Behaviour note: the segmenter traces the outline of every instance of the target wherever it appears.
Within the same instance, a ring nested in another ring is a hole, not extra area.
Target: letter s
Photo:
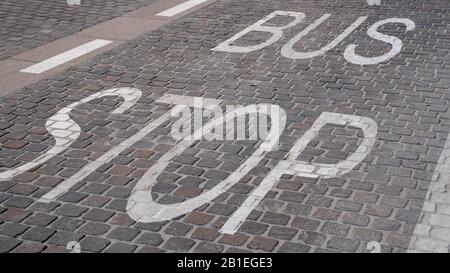
[[[370,27],[367,32],[368,36],[374,39],[385,42],[391,44],[392,48],[389,52],[383,55],[376,57],[367,58],[356,54],[355,49],[357,45],[353,44],[347,46],[344,52],[344,58],[348,61],[360,65],[368,65],[377,64],[386,61],[390,59],[396,55],[401,51],[403,44],[401,40],[395,36],[391,36],[378,32],[378,28],[385,24],[394,23],[400,23],[406,25],[406,31],[411,31],[415,29],[415,24],[412,20],[404,18],[391,18],[377,22]]]
[[[92,100],[108,96],[117,96],[122,98],[123,102],[111,113],[115,114],[119,114],[129,109],[142,97],[142,91],[132,88],[114,88],[93,94],[86,98],[71,104],[58,111],[55,115],[51,116],[46,122],[45,126],[47,130],[53,137],[55,141],[54,146],[45,153],[36,158],[32,161],[19,166],[4,172],[0,172],[0,182],[10,179],[15,176],[32,169],[49,160],[56,155],[64,151],[71,146],[71,144],[77,140],[81,132],[81,128],[75,121],[70,118],[71,111],[81,104],[86,103]]]

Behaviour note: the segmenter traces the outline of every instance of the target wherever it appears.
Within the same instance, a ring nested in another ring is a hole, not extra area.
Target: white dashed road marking
[[[209,0],[190,0],[171,8],[157,14],[158,16],[171,17],[183,12],[196,6],[208,1]]]
[[[78,58],[93,51],[112,43],[112,41],[99,39],[97,39],[79,46],[38,63],[24,69],[19,72],[36,74],[40,74],[70,61]]]
[[[368,5],[371,6],[381,6],[381,4],[382,0],[366,0]]]

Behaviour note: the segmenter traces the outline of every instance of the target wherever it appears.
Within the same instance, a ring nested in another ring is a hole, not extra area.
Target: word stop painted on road
[[[284,30],[296,26],[305,19],[306,15],[302,12],[280,11],[275,11],[212,49],[211,50],[234,53],[246,53],[262,49],[273,44],[282,38]],[[367,35],[374,39],[390,44],[391,48],[390,51],[380,56],[372,57],[367,57],[361,56],[355,53],[357,45],[351,44],[346,47],[344,53],[344,58],[349,62],[360,65],[372,65],[387,61],[402,51],[403,43],[399,38],[378,32],[379,28],[387,24],[392,24],[396,23],[406,26],[406,31],[411,31],[415,29],[415,24],[412,20],[404,18],[390,18],[374,23],[367,31]],[[367,20],[367,16],[358,17],[353,23],[326,45],[317,50],[308,52],[299,52],[294,49],[294,45],[328,19],[332,14],[325,14],[319,18],[288,41],[281,49],[281,55],[288,58],[295,59],[308,59],[323,55],[330,50],[334,48],[346,38],[362,24]],[[232,44],[236,41],[252,31],[271,33],[270,38],[260,44],[248,46],[238,46]],[[277,16],[293,17],[293,21],[283,26],[265,26],[264,24]]]
[[[279,139],[286,125],[286,112],[277,105],[265,104],[259,104],[240,107],[226,112],[221,118],[213,119],[200,128],[194,131],[194,137],[187,137],[182,139],[153,165],[136,184],[127,203],[126,211],[136,222],[157,222],[172,219],[191,212],[227,191],[264,158],[266,153],[274,150],[278,147]],[[328,178],[343,176],[360,164],[373,148],[378,130],[376,122],[370,118],[351,115],[323,112],[303,136],[297,140],[285,158],[278,163],[273,169],[222,227],[221,232],[229,234],[235,233],[251,212],[280,179],[283,174],[317,178],[321,177]],[[157,182],[157,178],[173,158],[180,154],[206,132],[211,132],[216,126],[243,115],[256,114],[269,116],[271,121],[270,130],[258,148],[247,160],[225,179],[213,188],[195,197],[180,203],[172,204],[160,204],[154,201],[151,194],[152,187]],[[49,160],[54,156],[66,150],[79,136],[81,132],[80,126],[70,118],[69,114],[76,107],[91,100],[107,96],[115,96],[120,97],[124,100],[111,114],[121,113],[133,107],[141,97],[142,91],[132,88],[117,88],[96,93],[78,102],[73,103],[59,111],[47,120],[46,127],[55,139],[54,147],[33,161],[0,174],[0,181],[5,180],[31,169]],[[173,108],[118,145],[112,148],[93,161],[86,165],[75,174],[41,197],[40,202],[49,202],[55,200],[104,164],[110,161],[173,117],[182,112],[187,108],[196,108],[195,101],[202,99],[202,106],[210,110],[219,107],[221,100],[174,95],[166,95],[155,102],[174,105]],[[335,164],[319,164],[297,161],[296,159],[302,152],[311,140],[316,137],[321,129],[327,124],[346,125],[361,129],[364,134],[364,138],[354,153],[344,160]]]

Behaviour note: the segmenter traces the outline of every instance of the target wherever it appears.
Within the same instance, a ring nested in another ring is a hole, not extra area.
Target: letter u
[[[281,50],[282,55],[288,58],[295,59],[306,59],[316,57],[324,54],[331,49],[337,46],[341,42],[357,28],[367,19],[367,16],[360,17],[332,41],[322,48],[315,51],[307,52],[298,52],[293,49],[293,46],[301,39],[315,29],[332,15],[330,14],[325,14],[303,30],[295,36],[284,45]]]

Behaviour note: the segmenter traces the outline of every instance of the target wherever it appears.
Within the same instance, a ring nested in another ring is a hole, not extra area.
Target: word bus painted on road
[[[233,53],[246,53],[262,49],[273,44],[282,38],[284,30],[294,27],[305,19],[306,15],[302,12],[282,11],[275,11],[212,49],[212,50]],[[390,51],[380,56],[372,57],[365,57],[355,53],[356,44],[351,44],[346,47],[343,56],[349,62],[360,65],[372,65],[387,61],[401,52],[403,44],[399,38],[381,33],[377,30],[383,25],[395,23],[406,25],[406,31],[411,31],[415,29],[415,24],[412,20],[404,18],[391,18],[379,21],[368,28],[367,35],[372,38],[392,45]],[[308,52],[300,52],[293,49],[294,45],[329,18],[332,14],[325,14],[312,23],[291,39],[282,47],[281,54],[285,57],[293,59],[308,59],[323,55],[327,52],[335,47],[360,26],[367,18],[367,16],[358,17],[355,21],[340,34],[326,45],[317,50]],[[271,37],[260,44],[248,46],[241,46],[233,45],[234,42],[252,31],[271,33]],[[293,21],[283,26],[265,26],[264,24],[277,16],[293,17]]]

